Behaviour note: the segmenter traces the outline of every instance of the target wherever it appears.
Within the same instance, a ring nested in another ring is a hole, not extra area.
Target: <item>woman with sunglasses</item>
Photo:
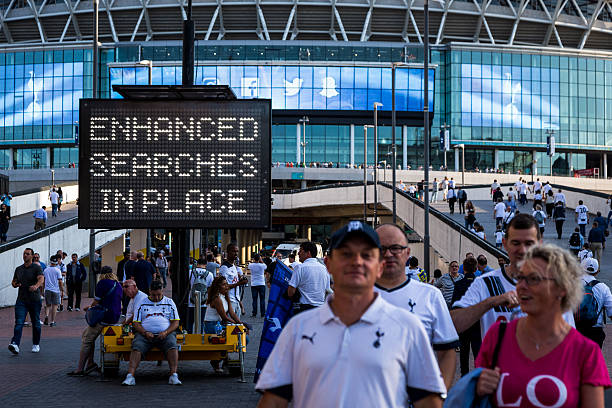
[[[477,393],[481,398],[490,395],[493,406],[541,407],[545,406],[597,408],[604,407],[604,389],[612,386],[604,358],[597,344],[584,337],[564,320],[563,315],[566,311],[575,310],[583,299],[583,287],[580,280],[582,270],[571,253],[552,245],[532,246],[526,254],[519,275],[515,276],[517,292],[521,311],[525,316],[505,324],[505,330],[501,331],[499,322],[491,327],[484,338],[479,354],[475,362],[476,367],[484,367],[477,384]],[[496,367],[492,367],[495,351],[501,333]]]

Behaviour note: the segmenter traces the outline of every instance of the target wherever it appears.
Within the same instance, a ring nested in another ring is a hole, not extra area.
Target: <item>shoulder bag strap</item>
[[[496,365],[497,367],[499,353],[507,325],[507,322],[503,321],[500,324],[498,334],[497,342],[494,351],[492,362],[491,369],[495,369]]]
[[[115,289],[117,285],[117,282],[115,281],[112,288],[106,294],[102,299],[104,299],[110,295]]]

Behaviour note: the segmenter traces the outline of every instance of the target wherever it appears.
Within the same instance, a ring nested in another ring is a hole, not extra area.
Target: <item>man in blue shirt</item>
[[[42,229],[46,227],[47,215],[45,206],[40,207],[42,208],[36,210],[33,215],[34,219],[35,219],[34,230],[37,231]]]
[[[475,276],[479,276],[482,274],[484,274],[494,270],[492,267],[488,266],[488,262],[486,256],[481,254],[477,258],[477,269],[475,272]]]
[[[601,254],[605,241],[604,230],[600,228],[598,223],[595,220],[592,225],[592,229],[589,232],[588,236],[588,240],[590,247],[595,259],[601,264]]]

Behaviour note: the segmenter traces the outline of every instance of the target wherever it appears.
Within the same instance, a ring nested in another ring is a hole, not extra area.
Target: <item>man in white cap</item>
[[[585,274],[582,279],[585,286],[585,297],[579,309],[579,313],[576,320],[577,328],[584,336],[594,341],[601,347],[606,336],[602,326],[605,324],[605,314],[612,315],[612,294],[609,287],[604,283],[597,280],[596,276],[599,272],[599,264],[597,260],[593,258],[585,258],[581,264]],[[584,312],[590,303],[594,303],[597,308],[597,319],[595,324],[585,327],[580,324],[580,312]]]

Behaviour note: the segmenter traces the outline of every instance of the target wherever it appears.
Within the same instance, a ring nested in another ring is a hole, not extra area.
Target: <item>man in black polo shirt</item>
[[[23,253],[24,264],[15,269],[12,285],[14,288],[18,288],[18,295],[15,307],[15,319],[14,334],[8,347],[13,354],[18,354],[26,314],[29,313],[32,324],[33,336],[32,345],[32,352],[37,354],[40,350],[39,346],[41,334],[40,313],[42,304],[39,289],[44,283],[44,277],[42,269],[38,264],[33,263],[34,250],[30,248],[26,248]]]

